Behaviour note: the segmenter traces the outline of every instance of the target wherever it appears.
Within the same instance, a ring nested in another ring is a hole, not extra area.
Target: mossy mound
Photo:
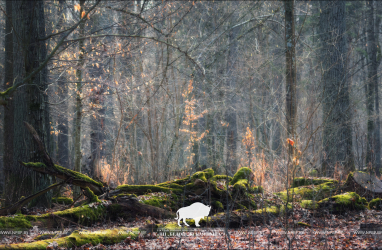
[[[104,206],[100,203],[93,203],[86,205],[72,208],[61,211],[55,212],[52,214],[65,218],[70,219],[79,224],[87,226],[97,221],[99,221],[105,217],[106,213],[106,207]],[[48,218],[52,215],[48,214],[45,214],[40,216],[36,216],[36,220]]]
[[[131,239],[135,239],[138,235],[138,231],[132,231],[127,228],[118,228],[116,229],[111,229],[95,231],[85,231],[87,230],[79,231],[77,230],[73,232],[68,236],[60,238],[46,240],[42,240],[34,242],[4,245],[0,245],[0,249],[47,249],[50,243],[56,242],[58,247],[74,248],[90,243],[94,246],[99,244],[110,245],[115,244],[120,242],[128,237],[131,237]]]
[[[297,187],[311,185],[319,185],[328,182],[332,182],[336,184],[338,184],[338,181],[334,179],[330,178],[310,178],[298,177],[293,180],[292,187]]]
[[[292,196],[294,199],[294,201],[307,200],[314,200],[318,201],[324,198],[329,197],[332,195],[336,194],[336,193],[338,186],[333,182],[326,182],[319,185],[302,186],[294,188],[290,188],[288,191],[289,193],[287,196],[287,190],[285,190],[281,192],[275,193],[278,196],[283,200],[286,201],[292,201]]]
[[[55,203],[67,205],[69,205],[73,203],[73,199],[72,198],[64,197],[54,197],[53,199],[52,197],[52,202]]]
[[[282,206],[273,206],[267,207],[260,209],[254,210],[253,213],[258,214],[271,214],[276,216],[279,215],[285,214],[286,208],[285,210],[285,205],[280,205]],[[291,210],[292,208],[292,204],[288,204],[288,209],[286,210]]]
[[[229,183],[233,178],[231,176],[223,175],[216,175],[212,177],[211,180],[211,181],[226,180],[228,179]]]
[[[242,167],[236,172],[229,184],[232,185],[233,185],[239,181],[244,179],[245,180],[250,180],[253,173],[248,167]]]
[[[29,216],[21,215],[22,214],[18,215],[10,216],[8,217],[4,216],[0,217],[0,229],[27,229],[32,228],[32,226],[31,221],[35,221],[34,217],[33,216]]]
[[[300,204],[301,206],[302,207],[308,209],[316,209],[318,208],[318,204],[317,201],[311,200],[301,200]]]
[[[372,200],[369,203],[369,208],[371,209],[378,210],[382,210],[382,199],[380,198],[376,198]]]
[[[214,170],[211,168],[210,168],[200,171],[197,172],[192,175],[191,178],[192,180],[199,179],[205,182],[207,182],[207,180],[214,176]]]
[[[357,193],[353,192],[347,192],[349,193],[345,193],[333,196],[329,198],[324,199],[318,202],[319,209],[320,208],[328,208],[330,211],[340,213],[344,212],[347,210],[362,210],[366,208],[368,204],[365,198],[364,197],[360,197]]]

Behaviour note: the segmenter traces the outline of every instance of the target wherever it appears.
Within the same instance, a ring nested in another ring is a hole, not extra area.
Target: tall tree
[[[69,124],[68,123],[68,105],[67,101],[63,101],[68,97],[68,87],[66,83],[66,79],[64,74],[64,76],[60,76],[60,78],[58,81],[58,92],[59,100],[63,103],[60,106],[60,113],[58,114],[57,121],[58,124],[57,129],[59,132],[57,138],[58,147],[57,154],[57,160],[60,165],[67,168],[69,167],[69,145],[68,140],[69,142],[68,128]],[[65,19],[64,20],[64,15],[60,14],[58,18],[59,18],[57,26],[61,28],[64,23]],[[59,5],[60,11],[59,13],[63,12],[64,7],[66,0],[59,0]]]
[[[323,168],[328,176],[333,176],[336,164],[343,165],[348,172],[354,168],[352,150],[351,114],[350,109],[349,82],[347,72],[347,48],[345,30],[346,26],[345,17],[345,1],[322,1],[320,4],[321,11],[319,25],[321,37],[321,62],[322,68],[323,98],[323,120],[324,124],[323,131],[323,143],[324,153]]]
[[[378,68],[380,64],[381,60],[381,51],[379,41],[379,29],[381,20],[380,16],[381,14],[381,10],[382,4],[378,1],[371,1],[368,2],[369,6],[368,25],[368,38],[370,62],[368,72],[368,83],[367,87],[372,88],[371,91],[374,91],[375,99],[375,117],[374,138],[375,142],[370,145],[374,145],[375,157],[375,172],[377,176],[381,176],[380,170],[381,168],[381,147],[380,137],[379,98],[378,73]],[[369,98],[372,98],[372,93],[370,93],[368,88],[368,94],[367,99],[369,103]],[[372,158],[372,152],[368,152],[369,162]],[[373,118],[371,116],[371,121]]]
[[[234,28],[230,31],[228,40],[229,44],[228,54],[227,61],[226,69],[228,94],[226,96],[227,109],[225,113],[225,120],[228,124],[227,131],[227,162],[226,166],[229,174],[234,174],[236,171],[238,166],[237,155],[237,143],[238,139],[237,122],[237,95],[236,91],[237,85],[237,75],[235,74],[238,67],[238,44],[237,37],[240,30],[240,26]]]
[[[287,137],[291,139],[291,140],[295,140],[296,132],[297,108],[296,87],[296,69],[295,40],[295,31],[294,8],[294,0],[284,0],[285,16],[285,37],[286,59],[286,117]],[[287,179],[289,180],[290,177],[289,174],[291,170],[291,165],[294,151],[292,145],[288,145],[288,160]]]
[[[12,202],[18,201],[19,197],[29,195],[47,187],[51,182],[50,177],[38,174],[21,166],[18,161],[29,162],[27,161],[41,162],[42,158],[37,147],[34,143],[30,134],[27,130],[23,123],[25,121],[32,125],[40,136],[46,145],[50,145],[50,133],[49,115],[47,103],[47,95],[43,93],[47,85],[47,70],[46,67],[38,73],[15,92],[14,98],[14,117],[13,152],[13,167],[9,172],[8,180],[14,188],[14,192],[7,192],[8,197],[5,197]],[[23,0],[13,2],[12,20],[14,31],[13,64],[13,73],[15,81],[19,81],[36,69],[46,57],[46,48],[45,41],[41,40],[45,35],[44,1],[33,1]],[[35,204],[43,206],[50,206],[50,192],[39,197]]]
[[[74,152],[75,156],[74,165],[74,171],[81,172],[81,134],[82,112],[82,102],[81,98],[82,88],[82,68],[84,64],[84,53],[85,55],[84,41],[80,39],[79,44],[79,61],[77,67],[76,76],[77,80],[76,87],[76,114],[75,125]],[[84,35],[85,22],[81,22],[79,26],[79,34],[82,38]],[[85,0],[80,0],[80,6],[79,17],[81,18],[84,11],[84,6]],[[76,186],[73,193],[74,197],[78,197],[80,193],[80,189]]]
[[[12,187],[12,183],[9,183],[10,177],[12,172],[13,160],[13,132],[14,124],[13,126],[14,119],[13,115],[14,109],[13,100],[9,99],[4,110],[3,147],[4,152],[3,156],[4,180],[4,185],[3,192],[4,190],[4,195],[9,194],[13,191],[8,189]],[[12,9],[13,1],[6,1],[6,22],[4,48],[5,48],[4,69],[4,89],[9,88],[13,83],[13,36],[11,32],[12,30]],[[6,206],[7,204],[10,200],[6,198]]]

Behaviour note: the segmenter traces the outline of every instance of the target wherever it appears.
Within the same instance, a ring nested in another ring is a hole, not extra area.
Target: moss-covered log
[[[68,249],[78,247],[89,243],[95,246],[99,244],[110,245],[118,243],[124,240],[128,237],[132,239],[136,238],[138,234],[138,229],[130,229],[123,227],[120,228],[101,230],[96,231],[80,230],[73,231],[70,235],[64,237],[52,239],[42,240],[29,243],[20,243],[16,244],[0,245],[0,249],[48,249],[47,246],[52,246],[51,250],[57,247],[63,247]]]
[[[32,169],[37,172],[51,175],[59,178],[66,181],[71,182],[75,185],[80,187],[84,189],[89,188],[94,194],[99,195],[103,194],[104,192],[103,188],[103,184],[94,180],[87,176],[78,172],[68,169],[58,165],[54,164],[54,168],[48,168],[44,163],[36,162],[30,162],[28,163],[20,163],[26,167]]]
[[[345,193],[333,196],[322,200],[318,202],[318,207],[321,209],[329,209],[331,212],[336,213],[341,213],[350,210],[362,210],[366,208],[368,204],[365,198],[364,197],[360,197],[357,193],[353,192],[347,192],[349,193]]]
[[[287,190],[286,190],[276,193],[275,194],[285,201],[292,201],[292,197],[293,197],[293,201],[308,200],[313,200],[318,201],[336,194],[341,190],[338,184],[337,184],[333,182],[325,182],[319,185],[302,186],[288,189],[288,193]]]
[[[319,178],[309,177],[308,178],[302,177],[298,177],[293,180],[292,187],[306,186],[311,185],[319,185],[327,182],[331,182],[337,184],[338,184],[338,181],[332,178],[323,177]]]

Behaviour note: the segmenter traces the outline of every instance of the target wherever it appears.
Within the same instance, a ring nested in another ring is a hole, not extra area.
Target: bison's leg
[[[186,226],[190,226],[186,223],[186,218],[183,218],[183,221]]]
[[[181,228],[180,221],[182,219],[179,215],[178,224]]]
[[[200,227],[199,222],[201,218],[200,217],[198,218],[194,218],[196,227]]]

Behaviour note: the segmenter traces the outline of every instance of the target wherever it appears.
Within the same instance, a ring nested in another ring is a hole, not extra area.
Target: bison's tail
[[[178,219],[179,215],[179,211],[176,212],[177,217],[174,219]]]

